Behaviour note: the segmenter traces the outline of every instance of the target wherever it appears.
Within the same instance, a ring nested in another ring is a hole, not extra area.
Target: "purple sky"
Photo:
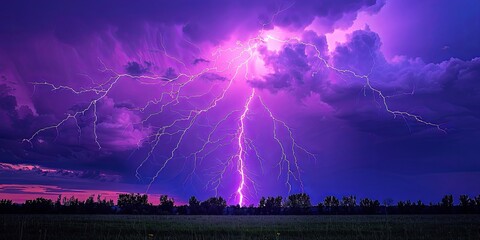
[[[261,196],[285,195],[305,191],[315,203],[330,195],[340,196],[350,194],[378,199],[438,201],[445,194],[479,194],[480,168],[480,10],[480,2],[473,0],[414,0],[226,1],[53,1],[42,2],[21,0],[3,4],[0,10],[0,183],[0,195],[20,201],[32,196],[56,197],[59,193],[84,197],[92,193],[113,196],[118,192],[147,192],[152,195],[169,194],[182,203],[195,194],[200,200],[219,194],[235,205],[244,196],[243,204],[257,203]]]

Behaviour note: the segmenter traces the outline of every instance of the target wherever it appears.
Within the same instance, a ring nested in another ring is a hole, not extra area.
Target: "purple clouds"
[[[54,179],[61,178],[61,189],[90,189],[143,192],[151,182],[150,193],[171,193],[186,201],[191,194],[203,198],[217,194],[227,197],[230,203],[236,203],[239,180],[239,155],[245,158],[247,203],[255,203],[261,195],[287,195],[289,189],[308,192],[315,201],[328,194],[347,194],[383,198],[421,198],[427,201],[439,198],[440,194],[475,191],[470,179],[480,179],[478,140],[480,136],[480,52],[474,42],[480,34],[471,27],[479,24],[472,11],[480,8],[479,3],[464,1],[455,7],[470,6],[467,16],[472,16],[471,22],[453,14],[448,21],[441,17],[451,4],[434,8],[415,8],[410,17],[421,22],[418,29],[399,13],[407,6],[395,1],[354,0],[340,1],[323,0],[296,2],[274,1],[116,1],[48,2],[24,1],[7,3],[1,8],[0,40],[0,182],[19,185],[54,185]],[[360,20],[369,25],[349,31],[345,41],[333,46],[326,36],[334,31],[348,29]],[[432,29],[433,38],[419,34],[428,27],[437,27],[430,16],[457,27],[452,33]],[[245,117],[245,135],[239,136],[239,120],[253,88],[257,89]],[[435,185],[433,179],[450,176],[454,182],[465,186]],[[396,26],[407,20],[398,35],[388,25]],[[449,46],[449,53],[431,51],[439,46]],[[425,190],[420,192],[409,187],[416,184],[425,184]],[[397,187],[400,191],[392,192],[387,186]],[[238,142],[246,147],[238,153]]]

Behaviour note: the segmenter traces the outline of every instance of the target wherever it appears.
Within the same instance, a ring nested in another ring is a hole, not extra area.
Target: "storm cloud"
[[[96,191],[144,191],[158,169],[165,169],[153,185],[152,193],[170,193],[184,200],[194,194],[202,199],[214,194],[230,195],[238,176],[230,174],[218,186],[213,173],[221,172],[225,164],[233,161],[224,155],[235,156],[238,121],[253,88],[259,97],[253,98],[244,121],[249,152],[247,166],[252,169],[263,195],[284,195],[288,193],[283,181],[285,174],[280,171],[281,180],[268,177],[279,174],[278,163],[282,156],[272,130],[290,147],[289,135],[318,158],[314,162],[307,153],[299,156],[304,189],[293,183],[293,191],[305,190],[316,202],[328,194],[355,194],[368,197],[417,198],[430,202],[447,193],[474,193],[474,180],[480,179],[478,140],[480,136],[480,55],[477,40],[480,34],[473,30],[480,23],[474,13],[480,8],[478,2],[465,0],[455,3],[442,2],[432,9],[409,1],[352,0],[290,1],[186,1],[20,1],[4,2],[0,10],[0,181],[0,192],[10,194],[35,193],[35,189],[45,189],[54,193]],[[385,104],[391,109],[407,112],[440,127],[427,125],[410,116],[389,113]],[[331,33],[347,31],[345,39],[333,45]],[[453,184],[435,184],[441,178],[449,179]],[[468,10],[463,17],[449,8]],[[262,155],[264,163],[251,158],[256,154]],[[184,144],[176,144],[175,139],[181,137]],[[283,128],[283,122],[290,127],[290,133]],[[204,146],[205,154],[195,153]],[[422,185],[422,192],[411,186]],[[259,197],[251,194],[252,204]],[[408,19],[402,14],[410,8]],[[361,20],[368,25],[356,27]],[[201,112],[193,121],[189,118]],[[209,104],[212,108],[202,113]]]

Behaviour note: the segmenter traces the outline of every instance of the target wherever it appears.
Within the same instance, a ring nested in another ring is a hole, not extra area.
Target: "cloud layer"
[[[394,39],[395,31],[386,29],[390,24],[405,21],[400,10],[410,4],[370,0],[323,1],[133,1],[16,1],[3,4],[0,12],[0,181],[16,185],[53,185],[59,178],[61,191],[93,189],[143,192],[147,183],[168,157],[179,128],[166,133],[172,137],[159,139],[159,148],[140,170],[142,178],[136,179],[135,171],[149,153],[148,146],[157,142],[156,133],[174,120],[189,115],[188,109],[199,109],[210,103],[235,74],[235,70],[202,72],[192,86],[182,90],[183,97],[165,110],[161,105],[170,99],[171,87],[188,80],[187,74],[198,73],[203,69],[239,64],[231,59],[237,47],[263,30],[271,34],[284,34],[288,40],[274,43],[259,40],[255,52],[259,68],[267,69],[235,80],[235,89],[208,114],[200,117],[185,137],[185,142],[154,186],[154,193],[170,193],[185,199],[194,194],[202,198],[214,194],[212,177],[228,159],[221,155],[235,152],[231,145],[221,147],[198,161],[198,175],[189,174],[194,167],[191,154],[208,138],[226,141],[236,134],[237,122],[228,117],[218,127],[221,134],[209,136],[208,128],[234,110],[233,116],[241,110],[251,88],[255,88],[277,117],[291,126],[296,139],[319,158],[315,163],[305,154],[300,162],[306,191],[316,200],[327,194],[356,194],[360,196],[435,199],[441,194],[460,191],[474,192],[471,180],[479,180],[478,141],[480,134],[480,53],[473,43],[478,34],[454,31],[449,34],[432,28],[432,38],[417,37],[429,24],[430,15],[468,32],[479,22],[474,16],[470,22],[454,14],[449,18],[440,18],[448,9],[447,5],[432,9],[416,8],[411,17],[422,24],[401,28],[402,41]],[[252,104],[252,115],[245,119],[250,140],[259,142],[258,153],[272,166],[282,157],[272,134],[272,121],[256,99]],[[278,169],[250,161],[258,182],[263,182],[260,195],[286,194],[284,182],[269,177],[278,174]],[[330,51],[326,35],[338,30],[345,30],[357,21],[377,16],[383,20],[384,28],[376,22],[348,32],[346,39]],[[93,107],[57,128],[52,128],[25,142],[37,130],[54,125],[66,117],[87,107],[114,82],[115,87]],[[407,112],[439,125],[446,133],[406,115],[394,115],[388,112],[385,104],[391,109]],[[457,46],[465,42],[465,49],[454,49],[447,55],[424,46]],[[237,179],[232,177],[219,186],[226,195]],[[456,185],[434,183],[443,177],[449,177]],[[478,7],[478,3],[464,1],[461,5]],[[416,184],[424,185],[422,192],[411,188]],[[351,75],[368,75],[368,80]],[[381,96],[369,87],[382,91]],[[179,126],[186,127],[189,123],[181,122]],[[390,188],[402,189],[393,193]],[[289,132],[278,132],[287,137]],[[90,92],[92,86],[101,86]],[[467,21],[469,27],[461,28]]]

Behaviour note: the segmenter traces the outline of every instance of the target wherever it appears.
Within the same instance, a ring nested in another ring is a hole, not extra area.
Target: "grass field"
[[[364,216],[149,216],[111,215],[0,215],[0,239],[122,239],[289,239],[436,239],[463,239],[480,239],[480,215],[452,215]]]

